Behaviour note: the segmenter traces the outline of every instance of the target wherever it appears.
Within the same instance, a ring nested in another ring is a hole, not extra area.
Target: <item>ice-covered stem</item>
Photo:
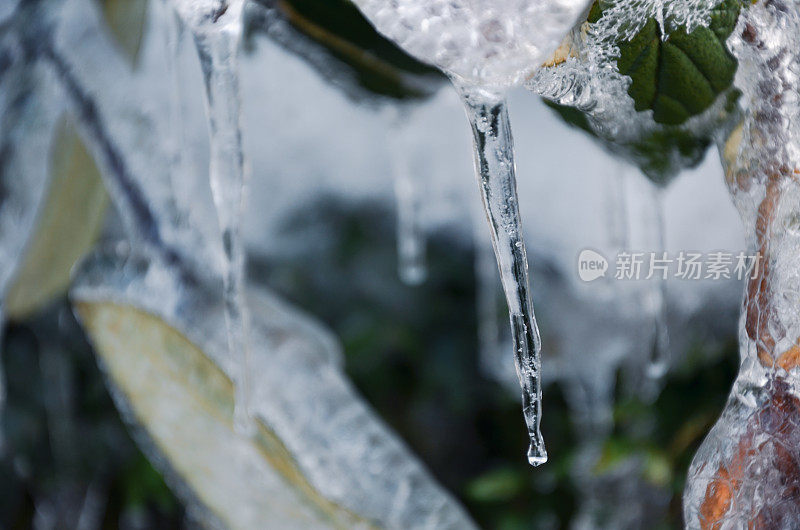
[[[222,237],[223,259],[223,284],[228,346],[229,354],[237,359],[238,373],[234,422],[240,432],[249,433],[253,428],[250,410],[251,383],[248,338],[248,318],[244,293],[245,281],[245,252],[241,234],[245,181],[244,160],[241,135],[240,112],[240,96],[238,72],[238,52],[242,29],[242,0],[233,0],[217,2],[196,2],[176,0],[177,12],[193,35],[203,72],[210,141],[209,179]]]
[[[75,75],[66,61],[46,37],[35,44],[40,54],[50,62],[62,85],[76,115],[85,133],[97,147],[100,161],[104,168],[103,175],[104,181],[126,227],[126,231],[133,240],[149,246],[156,250],[168,264],[178,264],[183,261],[178,251],[171,245],[165,241],[155,213],[146,198],[137,179],[132,173],[123,153],[110,134],[94,102]]]
[[[786,371],[797,363],[785,356],[793,356],[800,337],[800,317],[790,295],[797,290],[800,279],[800,133],[800,108],[798,101],[800,66],[800,17],[796,3],[785,0],[770,0],[761,2],[746,12],[738,28],[742,31],[730,43],[741,64],[737,84],[744,94],[745,120],[729,137],[723,157],[726,167],[726,178],[729,189],[742,217],[750,244],[758,253],[759,261],[748,281],[744,298],[742,321],[742,357],[755,356],[764,368],[775,368],[776,363]]]
[[[510,123],[504,97],[488,90],[459,86],[472,129],[476,172],[484,208],[490,229],[493,246],[509,310],[517,373],[522,389],[523,410],[530,439],[528,459],[534,467],[547,461],[547,455],[540,429],[542,389],[541,380],[540,339],[529,289],[528,266],[517,197],[513,144]]]
[[[23,2],[15,13],[14,22],[7,27],[9,36],[15,35],[31,71],[35,65],[43,66],[53,75],[58,87],[57,92],[65,97],[72,115],[78,124],[82,137],[91,148],[93,157],[100,167],[104,183],[120,217],[128,237],[134,245],[146,246],[183,275],[194,279],[194,270],[186,264],[187,257],[169,236],[168,220],[172,217],[171,201],[146,188],[145,183],[159,187],[160,165],[159,151],[154,141],[141,141],[142,131],[152,126],[148,117],[133,108],[132,95],[114,90],[101,90],[102,82],[111,76],[126,89],[136,90],[136,83],[130,72],[130,66],[120,61],[116,54],[85,53],[87,48],[103,50],[107,42],[101,35],[94,17],[83,13],[76,2]],[[143,158],[148,158],[151,167],[144,169]],[[100,67],[99,54],[105,59]]]
[[[759,255],[746,285],[739,331],[741,363],[740,371],[723,414],[697,453],[690,468],[683,502],[687,528],[793,528],[800,519],[800,395],[800,194],[800,17],[797,4],[789,0],[762,0],[743,11],[728,45],[740,64],[735,86],[742,91],[743,123],[731,133],[722,149],[728,187],[742,217],[752,250]]]

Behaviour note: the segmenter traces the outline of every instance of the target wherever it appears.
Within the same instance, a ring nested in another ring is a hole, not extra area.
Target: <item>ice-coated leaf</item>
[[[732,84],[738,64],[724,44],[739,16],[739,0],[671,0],[643,3],[631,0],[599,0],[593,4],[585,23],[575,28],[562,45],[561,56],[547,63],[528,84],[528,88],[543,96],[565,121],[582,129],[599,140],[606,149],[625,158],[638,167],[653,182],[663,185],[685,168],[694,167],[702,160],[717,131],[737,118],[739,92]]]
[[[71,269],[93,244],[100,232],[109,200],[102,183],[98,170],[71,123],[63,119],[57,124],[52,150],[50,176],[44,201],[40,210],[34,231],[27,243],[23,260],[5,298],[5,311],[9,318],[23,318],[66,290],[69,283]]]
[[[0,115],[3,119],[0,128],[0,217],[0,306],[19,268],[25,249],[36,226],[36,218],[45,197],[49,176],[48,158],[42,154],[47,153],[53,143],[53,130],[63,112],[62,102],[54,95],[55,79],[41,64],[30,60],[11,39],[0,39],[0,55],[6,59],[0,79]]]
[[[628,94],[634,99],[636,111],[652,110],[654,120],[658,123],[669,125],[678,125],[708,109],[721,93],[730,88],[736,69],[736,61],[726,48],[725,41],[732,31],[736,22],[739,6],[738,0],[723,0],[712,12],[708,27],[700,26],[689,32],[682,26],[670,28],[667,20],[667,34],[665,39],[660,23],[653,18],[649,19],[642,29],[628,41],[618,41],[619,53],[617,63],[620,73],[631,78]],[[596,22],[602,15],[602,6],[591,11],[589,21]]]
[[[469,529],[475,527],[461,507],[430,476],[422,465],[376,416],[353,389],[335,361],[338,346],[319,333],[320,325],[258,285],[247,285],[251,353],[250,366],[254,383],[252,405],[253,435],[234,429],[234,375],[242,358],[227,355],[223,298],[219,292],[194,274],[161,260],[152,250],[122,252],[116,245],[85,260],[76,274],[69,296],[107,374],[109,388],[151,461],[164,472],[170,485],[194,510],[228,528],[414,528]]]
[[[366,522],[323,498],[308,482],[283,444],[263,422],[258,421],[256,436],[252,439],[241,438],[233,429],[234,388],[231,379],[183,335],[157,317],[129,306],[106,303],[77,302],[76,309],[94,344],[108,375],[124,397],[133,420],[145,428],[150,441],[176,480],[188,486],[192,494],[217,521],[228,528],[265,528],[271,525],[282,528],[344,528],[367,527]]]

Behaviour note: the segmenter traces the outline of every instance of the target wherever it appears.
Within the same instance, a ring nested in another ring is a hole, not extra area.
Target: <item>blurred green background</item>
[[[366,398],[422,459],[440,481],[460,499],[481,527],[498,529],[569,528],[592,495],[592,512],[598,524],[615,515],[633,485],[635,500],[650,510],[651,529],[681,527],[680,497],[689,460],[721,410],[736,370],[735,340],[709,353],[699,342],[678,369],[668,374],[664,390],[652,404],[618,395],[614,411],[614,429],[606,439],[594,441],[600,457],[587,473],[575,471],[586,445],[577,431],[558,384],[545,387],[543,427],[552,460],[535,470],[525,463],[526,434],[517,395],[485,377],[479,370],[476,329],[473,248],[447,230],[433,234],[429,242],[429,280],[419,287],[404,286],[397,277],[393,211],[382,204],[320,199],[286,222],[286,232],[302,238],[324,231],[327,243],[271,260],[252,258],[250,273],[254,280],[269,285],[325,322],[344,341],[347,373]],[[2,419],[5,441],[0,473],[0,528],[29,528],[52,522],[95,518],[103,528],[177,528],[192,520],[139,450],[114,407],[91,350],[64,299],[32,319],[7,326],[3,341],[3,363],[7,379],[7,407]],[[337,300],[329,306],[319,300]]]

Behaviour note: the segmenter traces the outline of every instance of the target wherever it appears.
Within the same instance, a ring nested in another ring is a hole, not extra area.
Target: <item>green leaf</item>
[[[708,130],[728,122],[729,117],[734,111],[739,92],[731,86],[737,65],[735,60],[728,52],[724,42],[735,26],[740,6],[738,0],[723,0],[712,12],[709,27],[699,27],[688,34],[685,28],[666,22],[669,32],[666,39],[662,39],[661,29],[655,19],[651,19],[629,40],[616,42],[621,52],[616,62],[620,72],[630,77],[632,82],[628,90],[637,111],[653,110],[653,125],[648,133],[637,139],[624,143],[611,138],[598,138],[606,149],[631,161],[653,182],[664,185],[683,168],[692,167],[701,162],[711,141]],[[567,123],[597,137],[587,115],[576,109],[545,101]],[[723,112],[718,116],[709,116],[710,126],[702,133],[684,126],[689,117],[701,114],[720,98],[725,98],[726,104]],[[604,3],[594,2],[586,21],[595,24],[602,16]]]
[[[619,72],[631,78],[628,94],[633,98],[637,112],[652,109],[655,122],[668,125],[679,125],[709,108],[719,95],[730,88],[737,68],[736,61],[726,48],[725,41],[733,30],[738,15],[739,5],[738,0],[723,0],[714,10],[708,27],[701,26],[688,33],[683,26],[671,28],[665,38],[658,23],[653,18],[630,40],[617,42],[620,52],[617,62]],[[591,12],[596,17],[599,8]],[[668,28],[671,22],[665,21]]]

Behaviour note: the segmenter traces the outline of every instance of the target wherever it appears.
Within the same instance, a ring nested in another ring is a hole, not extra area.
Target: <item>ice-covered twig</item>
[[[790,0],[762,0],[743,10],[728,46],[739,62],[735,86],[742,91],[743,123],[729,134],[721,148],[729,190],[741,215],[755,256],[745,290],[739,329],[741,366],[726,408],[692,462],[684,495],[684,511],[687,528],[791,528],[800,520],[800,466],[795,449],[800,445],[800,430],[796,421],[800,410],[800,305],[797,298],[800,291],[800,101],[800,14],[797,3]]]

